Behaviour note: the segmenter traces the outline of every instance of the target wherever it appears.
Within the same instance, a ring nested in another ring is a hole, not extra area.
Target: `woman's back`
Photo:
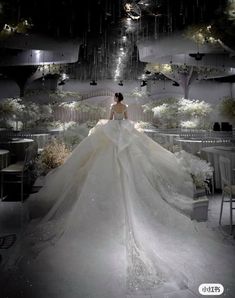
[[[121,103],[116,103],[118,104],[113,104],[111,107],[111,118],[114,120],[120,120],[127,119],[126,113],[127,111],[127,106]]]

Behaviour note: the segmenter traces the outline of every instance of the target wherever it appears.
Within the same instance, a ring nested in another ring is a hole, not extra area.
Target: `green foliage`
[[[219,107],[220,112],[222,116],[226,117],[229,120],[233,122],[235,122],[235,98],[225,97],[222,101]]]

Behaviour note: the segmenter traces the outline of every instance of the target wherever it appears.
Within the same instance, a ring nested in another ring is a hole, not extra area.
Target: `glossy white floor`
[[[19,235],[21,227],[23,205],[19,202],[14,202],[0,201],[0,236],[13,233]],[[227,239],[227,237],[232,239],[230,240],[235,242],[234,236],[229,236],[229,205],[225,206],[224,210],[222,223],[222,227],[219,227],[218,223],[221,198],[221,194],[217,194],[209,197],[208,226],[212,228],[217,230],[219,228],[221,232]],[[163,293],[159,292],[155,296],[151,295],[139,296],[133,296],[119,297],[122,298],[142,298],[140,297],[149,298],[185,298],[202,297],[198,292],[197,287],[192,285],[190,289],[179,291],[167,294],[165,288]],[[6,250],[0,250],[0,254],[2,255],[2,263],[9,258],[11,253],[11,249]],[[226,297],[234,297],[235,293],[235,285],[233,290],[232,288],[227,292]],[[235,236],[235,227],[234,229],[234,234]],[[49,297],[43,297],[46,298],[51,298]]]

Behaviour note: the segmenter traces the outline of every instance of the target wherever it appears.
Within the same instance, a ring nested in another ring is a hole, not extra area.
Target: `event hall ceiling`
[[[130,0],[89,0],[85,1],[67,0],[60,0],[56,1],[50,0],[0,0],[0,41],[6,39],[6,32],[12,32],[16,34],[37,35],[63,40],[78,40],[80,45],[78,61],[69,68],[70,75],[82,80],[93,79],[116,79],[121,80],[137,78],[143,70],[145,63],[139,61],[138,42],[154,39],[155,41],[176,32],[183,32],[191,26],[211,26],[214,35],[221,40],[231,49],[235,48],[234,42],[235,22],[235,1],[217,0]]]

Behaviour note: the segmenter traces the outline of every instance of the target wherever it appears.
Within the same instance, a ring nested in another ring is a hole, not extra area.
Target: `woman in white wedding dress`
[[[134,123],[127,119],[127,106],[122,104],[123,96],[119,93],[115,93],[116,104],[112,105],[109,120],[100,120],[85,139],[78,145],[63,165],[47,175],[45,186],[36,194],[30,197],[27,203],[27,209],[31,220],[23,232],[22,239],[15,252],[15,256],[6,268],[10,275],[3,297],[68,298],[114,298],[137,297],[199,297],[198,285],[210,282],[224,284],[226,297],[232,297],[235,258],[233,245],[214,231],[209,230],[204,223],[199,223],[191,219],[193,204],[193,184],[190,176],[179,166],[176,157],[134,127]]]

